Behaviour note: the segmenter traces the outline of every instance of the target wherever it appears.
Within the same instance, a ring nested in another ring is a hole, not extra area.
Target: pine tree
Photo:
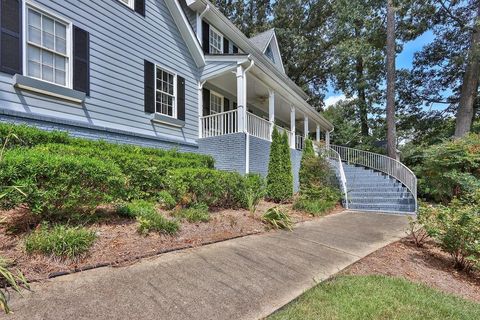
[[[290,148],[288,142],[288,137],[285,133],[281,135],[275,127],[272,134],[272,141],[270,149],[270,157],[267,178],[267,199],[278,203],[289,200],[293,194],[293,178],[290,154]]]

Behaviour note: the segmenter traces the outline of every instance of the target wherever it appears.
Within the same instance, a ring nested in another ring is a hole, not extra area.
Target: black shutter
[[[90,93],[90,83],[89,78],[90,74],[89,61],[89,33],[75,26],[73,28],[73,89],[78,91],[85,92],[88,96]]]
[[[232,110],[236,110],[238,107],[237,102],[233,102],[233,106]]]
[[[237,46],[233,45],[233,54],[238,54],[239,51]]]
[[[230,110],[230,100],[228,98],[224,98],[224,110],[225,112]]]
[[[155,65],[150,62],[145,60],[144,63],[144,105],[145,109],[144,109],[146,113],[155,113]]]
[[[136,12],[140,14],[145,17],[145,0],[135,0],[134,7],[135,12]]]
[[[209,39],[210,27],[208,23],[204,21],[202,21],[202,42],[203,50],[205,54],[209,54],[210,53],[209,46]]]
[[[179,76],[177,76],[177,118],[180,120],[185,120],[185,79]]]
[[[223,43],[223,53],[225,54],[229,54],[229,40],[228,40],[224,38]]]
[[[204,88],[203,91],[203,116],[208,116],[210,113],[210,90]]]
[[[0,71],[10,74],[22,74],[22,18],[21,9],[22,7],[21,0],[0,0]]]

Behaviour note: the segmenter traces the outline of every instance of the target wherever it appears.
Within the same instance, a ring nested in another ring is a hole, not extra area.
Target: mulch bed
[[[441,251],[433,241],[426,242],[423,248],[417,247],[408,237],[383,248],[375,252],[347,268],[341,273],[353,275],[368,275],[375,274],[400,277],[435,288],[441,291],[457,295],[472,301],[480,302],[480,273],[466,273],[455,269],[452,258],[447,254]]]
[[[29,281],[37,281],[64,274],[107,265],[121,266],[133,263],[141,258],[152,256],[171,251],[199,246],[238,237],[266,232],[274,232],[269,227],[261,221],[261,215],[276,204],[261,201],[253,218],[247,210],[219,210],[211,213],[211,220],[207,223],[194,223],[182,222],[180,230],[174,237],[151,232],[148,236],[140,235],[137,231],[137,224],[135,220],[122,219],[115,215],[112,210],[105,210],[105,218],[87,227],[96,232],[97,239],[94,245],[86,256],[73,260],[50,257],[39,254],[27,254],[24,249],[23,240],[33,223],[27,209],[21,209],[0,212],[0,235],[0,255],[15,262],[15,267],[22,271]],[[316,219],[308,214],[293,210],[291,205],[280,205],[284,209],[288,210],[295,223]],[[342,207],[338,207],[327,214],[337,213],[343,211]],[[12,226],[16,227],[18,231],[14,233],[6,231],[11,230]]]

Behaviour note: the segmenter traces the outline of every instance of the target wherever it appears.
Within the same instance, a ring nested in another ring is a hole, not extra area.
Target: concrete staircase
[[[414,214],[415,210],[415,199],[412,194],[403,184],[387,175],[364,167],[343,163],[343,167],[345,173],[347,188],[348,208],[354,210],[404,213]]]

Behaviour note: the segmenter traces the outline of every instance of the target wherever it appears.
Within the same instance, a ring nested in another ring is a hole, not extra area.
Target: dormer
[[[285,72],[280,52],[277,38],[274,29],[272,28],[249,39],[262,53],[270,59],[277,68],[283,72]]]

